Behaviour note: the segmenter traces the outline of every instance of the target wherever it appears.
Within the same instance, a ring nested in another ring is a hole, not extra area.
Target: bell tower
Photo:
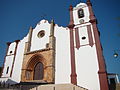
[[[90,1],[91,0],[87,0],[87,2],[85,3],[81,3],[79,4],[75,7],[70,6],[70,22],[68,26],[68,27],[70,31],[70,46],[71,64],[71,83],[78,85],[80,85],[91,90],[108,90],[108,86],[107,75],[104,58],[103,56],[102,49],[100,41],[100,37],[99,32],[97,26],[97,21],[92,10],[92,5]]]

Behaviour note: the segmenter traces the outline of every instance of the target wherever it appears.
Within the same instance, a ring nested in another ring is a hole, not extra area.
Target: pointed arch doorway
[[[54,83],[55,81],[55,71],[54,71],[55,69],[53,64],[52,63],[53,61],[50,57],[49,59],[50,55],[48,51],[47,51],[45,55],[39,54],[35,54],[31,55],[31,54],[26,56],[26,58],[23,63],[21,78],[21,82],[35,82],[39,83],[37,82],[42,83]],[[48,56],[47,54],[48,52]]]
[[[44,79],[44,70],[46,63],[45,65],[45,61],[44,58],[40,55],[35,55],[31,57],[28,62],[26,66],[26,70],[25,75],[26,73],[25,77],[26,75],[26,80],[31,81],[36,80],[40,80],[40,81]]]
[[[40,62],[39,62],[35,65],[34,70],[33,80],[42,80],[43,78],[43,72],[44,68],[43,70],[43,64]]]

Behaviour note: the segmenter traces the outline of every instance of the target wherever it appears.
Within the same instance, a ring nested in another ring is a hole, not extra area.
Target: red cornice
[[[15,41],[18,45],[18,42],[21,40],[15,40]]]
[[[92,4],[90,0],[87,0],[87,5],[91,5],[92,7]]]
[[[73,6],[71,5],[70,4],[69,11],[73,11]]]
[[[5,43],[9,46],[11,43],[12,42],[9,42]]]

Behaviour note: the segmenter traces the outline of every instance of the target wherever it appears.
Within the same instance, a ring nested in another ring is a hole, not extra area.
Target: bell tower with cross
[[[97,26],[97,21],[92,10],[92,5],[90,0],[86,0],[88,1],[85,3],[81,3],[79,4],[75,7],[70,6],[69,10],[70,12],[70,22],[68,26],[70,34],[70,46],[71,64],[71,83],[78,85],[80,85],[84,87],[88,88],[91,90],[108,90],[107,72],[106,71],[105,63],[102,51],[102,47],[100,41],[100,35]]]

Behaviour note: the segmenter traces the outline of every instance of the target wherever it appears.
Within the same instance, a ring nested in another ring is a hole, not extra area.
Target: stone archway
[[[45,63],[43,57],[39,55],[34,55],[28,62],[26,67],[26,71],[25,74],[26,80],[43,80],[44,76],[44,70],[45,64],[44,66]]]
[[[52,50],[47,50],[49,51],[43,51],[39,52],[29,53],[25,55],[24,60],[22,66],[21,78],[21,82],[34,82],[38,81],[36,82],[41,82],[54,83],[55,77],[55,67],[54,63],[55,61],[53,56],[55,55],[52,55]]]

